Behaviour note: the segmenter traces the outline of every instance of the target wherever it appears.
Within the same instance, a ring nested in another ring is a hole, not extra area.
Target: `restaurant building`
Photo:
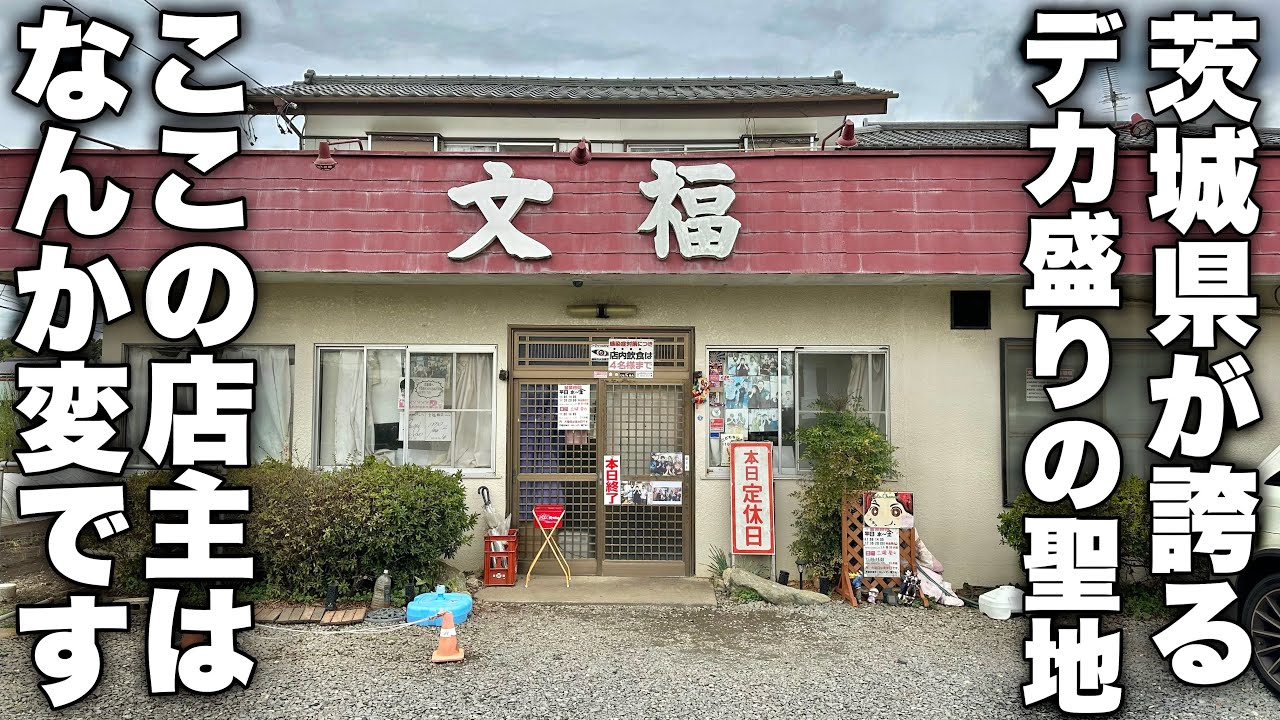
[[[475,509],[481,485],[524,529],[523,558],[537,550],[530,518],[535,502],[566,505],[560,542],[578,575],[706,575],[711,548],[730,546],[730,488],[725,445],[734,438],[773,442],[778,569],[791,570],[793,492],[807,471],[792,431],[814,419],[819,398],[854,396],[896,447],[902,475],[893,487],[914,492],[916,525],[954,584],[993,585],[1021,578],[1019,558],[997,538],[996,516],[1023,488],[1021,456],[1032,434],[1053,418],[1040,381],[1030,376],[1033,313],[1022,308],[1029,215],[1066,213],[1068,193],[1040,211],[1021,186],[1043,170],[1049,153],[1028,150],[1026,125],[1007,123],[878,123],[896,94],[829,77],[594,80],[433,77],[321,77],[309,71],[301,83],[250,91],[253,109],[299,131],[299,151],[248,151],[202,180],[194,200],[246,196],[251,213],[247,230],[194,237],[168,229],[137,203],[121,229],[105,239],[72,241],[81,260],[109,252],[135,285],[170,247],[194,241],[214,241],[242,252],[258,274],[258,310],[247,332],[221,355],[259,361],[253,455],[333,467],[369,455],[460,470]],[[1145,377],[1167,369],[1167,355],[1145,332],[1153,324],[1152,247],[1173,243],[1175,230],[1147,216],[1149,142],[1121,128],[1116,191],[1108,205],[1122,220],[1122,309],[1097,312],[1113,340],[1113,373],[1104,395],[1084,409],[1120,437],[1127,471],[1146,476],[1154,456],[1144,449],[1160,411],[1147,400]],[[1231,437],[1222,458],[1255,464],[1278,442],[1280,221],[1266,211],[1280,192],[1280,135],[1263,130],[1255,197],[1265,212],[1253,242],[1253,289],[1262,299],[1261,333],[1248,354],[1264,421]],[[146,407],[147,360],[180,356],[184,349],[158,342],[137,314],[105,328],[103,360],[131,365],[134,408]],[[83,152],[78,161],[98,178],[107,173],[143,197],[177,161],[151,152]],[[5,213],[14,213],[34,155],[4,153]],[[34,263],[36,242],[9,232],[0,243],[9,269]],[[605,493],[607,459],[617,458],[625,492]],[[694,403],[691,389],[697,376],[720,381],[706,403]],[[585,400],[561,412],[564,385],[586,385]],[[633,366],[609,365],[610,346],[631,348]],[[134,412],[125,439],[137,447],[146,414]],[[455,561],[464,568],[480,566],[479,541]],[[838,144],[845,116],[869,116]]]

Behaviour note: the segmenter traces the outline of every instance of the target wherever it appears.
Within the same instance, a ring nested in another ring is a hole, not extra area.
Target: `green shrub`
[[[374,578],[386,568],[398,585],[408,578],[442,579],[442,558],[452,557],[468,540],[479,515],[468,513],[460,477],[417,465],[393,466],[370,458],[364,464],[328,472],[275,461],[228,472],[226,486],[248,488],[251,492],[251,513],[225,518],[246,522],[245,547],[230,549],[229,554],[254,553],[257,580],[244,591],[253,597],[301,600],[322,597],[329,583],[336,583],[343,598],[368,592]],[[149,590],[143,576],[144,556],[155,553],[153,523],[157,520],[148,513],[147,490],[169,484],[171,472],[153,471],[128,476],[126,511],[132,530],[100,542],[92,532],[84,536],[90,552],[116,558],[113,589],[124,594],[144,594]],[[185,518],[178,514],[164,522],[183,522]]]
[[[842,516],[843,499],[846,493],[857,493],[878,488],[882,482],[899,476],[894,455],[895,448],[865,415],[857,401],[835,402],[824,400],[815,404],[821,411],[814,425],[797,430],[796,435],[801,447],[801,457],[812,465],[812,474],[793,495],[799,501],[795,513],[795,539],[790,546],[791,553],[818,577],[837,576],[842,560]]]
[[[707,566],[707,568],[713,578],[719,579],[722,578],[724,571],[728,569],[729,565],[728,557],[725,551],[721,548],[717,546],[712,546],[710,550],[711,561]]]
[[[1011,547],[1020,555],[1030,553],[1028,538],[1023,531],[1023,519],[1027,516],[1040,516],[1098,518],[1119,518],[1118,550],[1122,564],[1131,567],[1146,567],[1149,563],[1151,548],[1151,510],[1148,500],[1148,485],[1138,476],[1131,476],[1120,481],[1111,497],[1099,505],[1077,512],[1068,499],[1052,504],[1041,502],[1029,492],[1024,492],[1016,498],[1012,506],[998,516],[998,529],[1002,543]]]

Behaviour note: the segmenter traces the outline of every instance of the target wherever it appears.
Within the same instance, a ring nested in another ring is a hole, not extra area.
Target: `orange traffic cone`
[[[436,616],[443,617],[438,646],[431,659],[433,663],[457,662],[464,660],[464,654],[458,645],[452,613],[448,611],[443,611]]]

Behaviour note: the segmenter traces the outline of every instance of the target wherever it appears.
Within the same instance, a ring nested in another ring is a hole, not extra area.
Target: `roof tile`
[[[898,97],[893,91],[866,87],[844,81],[842,73],[819,77],[743,77],[599,79],[575,78],[450,76],[320,76],[308,71],[305,79],[288,85],[254,88],[247,91],[250,99],[280,96],[291,99],[392,97],[434,99],[479,98],[518,100],[539,100],[552,99],[585,101],[652,100],[708,101],[722,100],[805,99],[825,97]]]

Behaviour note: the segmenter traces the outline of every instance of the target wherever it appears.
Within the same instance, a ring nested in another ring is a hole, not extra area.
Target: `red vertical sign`
[[[774,531],[774,506],[772,442],[738,442],[730,444],[731,461],[732,525],[732,553],[770,555],[775,554]]]

